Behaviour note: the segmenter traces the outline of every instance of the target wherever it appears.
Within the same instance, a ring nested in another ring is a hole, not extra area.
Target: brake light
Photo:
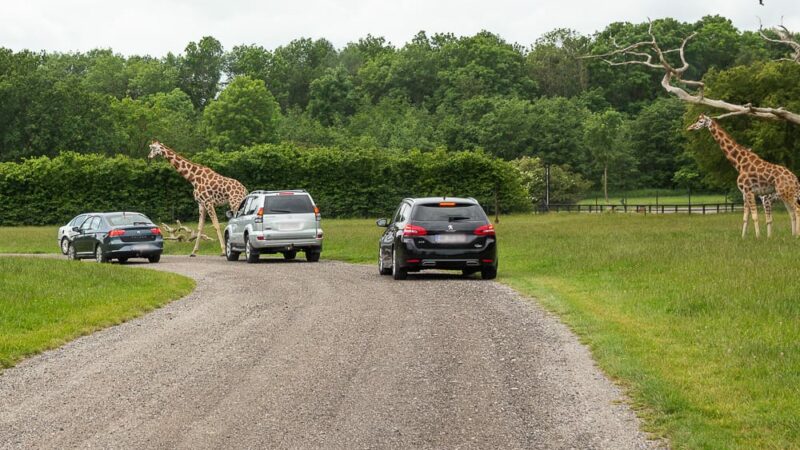
[[[492,224],[488,224],[488,225],[481,226],[477,228],[474,230],[474,234],[480,236],[494,236],[495,234],[495,230],[493,225]]]
[[[412,236],[423,236],[427,234],[427,230],[423,227],[409,224],[404,227],[403,236],[407,237]]]
[[[116,237],[121,236],[125,234],[125,230],[121,229],[113,229],[108,233],[108,237]]]
[[[260,207],[258,210],[256,215],[258,216],[262,216],[264,215],[264,211],[263,207]]]
[[[279,195],[294,195],[294,193],[292,192],[280,192]]]
[[[439,205],[441,207],[452,207],[456,206],[456,203],[454,202],[440,202]]]
[[[155,235],[161,235],[161,233],[160,228],[156,228],[151,228],[151,233]]]
[[[407,259],[406,262],[408,263],[415,264],[420,262],[420,259]]]

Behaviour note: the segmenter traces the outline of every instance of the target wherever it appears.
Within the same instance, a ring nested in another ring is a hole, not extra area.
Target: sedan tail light
[[[409,224],[404,227],[403,232],[403,236],[407,237],[422,236],[427,235],[427,230],[423,227]]]
[[[161,233],[160,228],[155,227],[157,228],[153,228],[150,230],[152,234],[157,235],[161,235]]]
[[[480,236],[494,236],[495,234],[495,230],[493,225],[491,224],[487,224],[489,225],[484,225],[479,227],[474,230],[474,234]]]
[[[116,237],[121,236],[125,234],[125,230],[121,229],[113,229],[108,233],[108,237]]]

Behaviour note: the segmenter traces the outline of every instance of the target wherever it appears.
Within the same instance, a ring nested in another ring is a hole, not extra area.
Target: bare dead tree
[[[604,54],[583,56],[582,59],[600,59],[611,66],[634,65],[640,65],[650,68],[665,71],[661,83],[662,87],[669,93],[688,103],[708,106],[714,108],[729,111],[716,117],[718,119],[738,115],[746,115],[775,120],[781,120],[800,125],[800,114],[789,111],[782,107],[775,108],[755,106],[751,104],[734,104],[722,100],[707,98],[704,94],[704,82],[684,79],[684,74],[690,67],[685,57],[685,48],[687,43],[698,34],[694,33],[684,39],[678,48],[662,50],[653,33],[653,24],[651,20],[648,30],[650,40],[639,42],[622,47],[613,42],[617,49]],[[671,63],[666,57],[670,54],[677,54],[680,60],[680,65]]]
[[[777,39],[770,37],[764,33],[763,27],[760,26],[759,33],[764,40],[771,42],[785,45],[790,47],[792,51],[791,57],[787,58],[781,58],[780,61],[791,61],[800,64],[800,43],[795,40],[792,32],[791,32],[782,24],[771,29],[777,35]]]

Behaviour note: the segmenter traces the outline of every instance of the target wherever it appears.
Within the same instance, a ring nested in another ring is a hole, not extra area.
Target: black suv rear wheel
[[[391,275],[392,273],[392,269],[390,268],[385,267],[384,262],[383,255],[382,257],[382,252],[379,248],[379,257],[378,266],[380,275]]]
[[[486,267],[481,270],[481,277],[482,279],[491,280],[496,278],[497,274],[497,267],[493,266],[488,266],[490,267]]]

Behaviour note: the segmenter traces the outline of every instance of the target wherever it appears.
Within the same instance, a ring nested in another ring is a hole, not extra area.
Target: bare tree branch
[[[702,81],[694,80],[684,80],[683,76],[690,66],[685,57],[685,48],[688,42],[698,34],[694,33],[684,39],[678,48],[666,50],[661,49],[653,32],[653,24],[651,20],[648,30],[651,40],[639,42],[622,47],[613,42],[617,49],[604,54],[582,56],[581,59],[599,59],[612,66],[629,65],[640,65],[665,71],[661,83],[662,87],[669,93],[688,103],[707,106],[729,112],[716,117],[721,118],[740,115],[746,115],[768,119],[785,121],[800,125],[800,114],[785,110],[783,107],[775,108],[754,106],[750,104],[740,105],[727,102],[722,100],[706,98],[703,91],[705,85]],[[781,24],[781,41],[772,41],[784,43],[793,47],[797,45],[796,57],[800,58],[800,44],[790,39],[792,35]],[[677,53],[680,60],[680,66],[676,67],[664,56],[672,53]],[[690,93],[686,88],[690,88],[695,91]],[[788,36],[787,40],[783,40],[783,36]]]
[[[782,23],[779,26],[773,27],[771,31],[775,33],[778,37],[778,39],[771,38],[765,34],[759,18],[760,25],[759,30],[760,37],[769,42],[781,44],[789,46],[793,52],[790,58],[781,58],[782,61],[792,61],[800,64],[800,43],[794,39],[794,34],[787,29]]]

